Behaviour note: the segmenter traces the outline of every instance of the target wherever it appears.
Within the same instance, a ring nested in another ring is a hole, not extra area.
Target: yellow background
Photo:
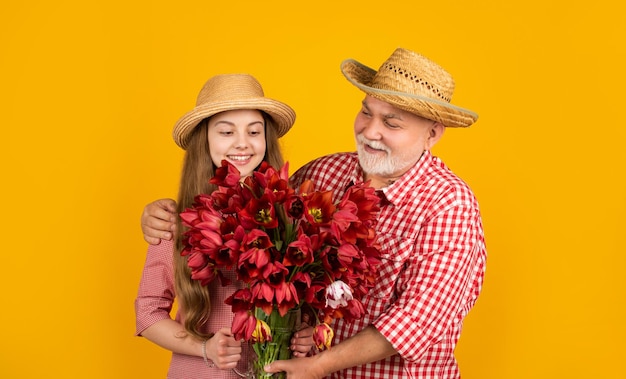
[[[134,335],[134,299],[147,247],[140,234],[139,219],[143,206],[154,198],[175,197],[182,154],[170,138],[174,121],[193,106],[197,92],[208,77],[223,72],[250,72],[262,82],[267,95],[289,102],[298,112],[297,124],[284,141],[284,152],[293,169],[322,154],[353,149],[351,125],[363,94],[343,79],[338,67],[343,59],[354,58],[375,68],[398,46],[416,50],[438,62],[454,75],[458,86],[452,102],[480,113],[478,124],[468,130],[448,130],[434,152],[471,185],[481,203],[489,255],[484,291],[466,321],[457,354],[464,378],[626,378],[623,361],[626,332],[624,218],[626,213],[624,96],[625,80],[625,13],[606,0],[587,2],[537,0],[487,1],[233,1],[39,1],[5,2],[0,10],[0,103],[3,242],[0,282],[3,293],[0,315],[0,378],[164,378],[170,354]]]

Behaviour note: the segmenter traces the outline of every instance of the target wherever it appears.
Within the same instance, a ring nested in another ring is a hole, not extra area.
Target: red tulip
[[[344,314],[344,318],[349,321],[352,320],[357,320],[361,318],[365,315],[365,311],[362,302],[355,299],[348,300],[348,305],[345,309]]]
[[[314,192],[314,186],[312,181],[307,179],[303,181],[298,189],[297,193],[300,195],[305,197],[308,196]]]
[[[202,238],[199,242],[199,247],[211,251],[217,250],[222,246],[223,242],[222,238],[220,233],[212,230],[203,229],[205,230],[200,230],[200,235],[201,233]]]
[[[268,235],[260,229],[254,229],[245,236],[241,248],[245,250],[239,255],[238,273],[241,280],[248,281],[251,279],[258,279],[267,277],[263,273],[263,271],[270,261],[271,256],[269,250],[273,245]]]
[[[322,323],[315,326],[314,330],[313,339],[315,344],[320,350],[329,349],[331,348],[332,341],[334,336],[334,332],[332,328],[326,323]]]
[[[276,217],[274,205],[270,200],[267,195],[265,195],[259,199],[254,198],[249,201],[244,209],[243,209],[238,213],[240,222],[245,229],[253,229],[259,226],[269,229],[276,228],[278,225],[278,220]]]
[[[236,340],[240,340],[243,339],[247,341],[251,339],[256,326],[256,319],[250,311],[242,311],[238,312],[235,312],[231,329],[233,333]]]
[[[264,188],[264,191],[269,191],[275,195],[275,202],[282,203],[286,198],[294,193],[294,190],[289,187],[288,179],[284,177],[271,167],[264,172],[260,169],[252,174],[260,188]]]
[[[268,284],[262,281],[256,281],[251,285],[252,301],[255,306],[259,308],[262,308],[265,313],[269,315],[272,311],[274,302],[274,288]]]
[[[301,234],[296,241],[291,242],[287,248],[283,260],[283,264],[286,266],[297,266],[301,267],[302,265],[313,263],[314,260],[314,256],[311,244],[311,239],[306,234]]]
[[[236,291],[224,301],[226,304],[231,305],[233,312],[245,311],[253,309],[252,298],[252,292],[247,288],[243,288],[245,289],[240,289]]]
[[[225,160],[222,160],[220,167],[216,168],[214,177],[209,180],[209,182],[218,186],[225,187],[232,187],[237,186],[240,180],[241,175],[237,168],[232,164]]]
[[[284,203],[284,207],[288,215],[295,220],[299,220],[304,214],[304,202],[302,196],[293,195],[286,199]]]
[[[199,211],[195,209],[188,209],[180,213],[181,221],[182,219],[183,224],[189,226],[193,226],[197,223],[199,219],[198,215]]]
[[[343,243],[337,250],[337,256],[339,261],[343,267],[349,267],[352,263],[354,259],[358,259],[360,256],[360,252],[353,244]]]
[[[361,185],[356,185],[349,188],[344,195],[344,196],[338,207],[343,208],[342,202],[351,202],[355,204],[359,220],[366,221],[376,220],[380,207],[380,197],[376,194],[376,190],[372,187],[363,184]]]
[[[281,316],[284,316],[289,310],[293,308],[299,304],[299,300],[296,289],[293,283],[284,281],[275,286],[275,292],[276,306]]]
[[[336,208],[332,202],[332,191],[325,191],[323,192],[315,192],[305,198],[306,216],[309,221],[314,224],[320,224],[325,225],[329,223]]]
[[[212,193],[210,199],[212,203],[205,207],[217,210],[223,214],[235,214],[243,208],[242,189],[239,185],[231,188],[221,187]]]
[[[199,280],[202,285],[207,285],[214,280],[217,276],[216,270],[213,265],[207,265],[197,269],[192,269],[191,279]]]

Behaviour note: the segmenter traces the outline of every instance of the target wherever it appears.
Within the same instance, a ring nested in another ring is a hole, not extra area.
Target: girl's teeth
[[[250,158],[250,156],[234,156],[230,157],[230,159],[235,160],[242,161],[246,160]]]

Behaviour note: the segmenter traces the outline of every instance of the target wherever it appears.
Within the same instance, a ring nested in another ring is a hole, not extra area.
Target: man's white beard
[[[370,141],[360,134],[356,136],[358,157],[360,165],[365,173],[370,174],[389,177],[404,171],[413,165],[420,158],[412,156],[395,156],[391,155],[391,149],[379,141]],[[376,154],[370,154],[365,149],[365,144],[371,147],[385,152],[387,154],[382,157]]]

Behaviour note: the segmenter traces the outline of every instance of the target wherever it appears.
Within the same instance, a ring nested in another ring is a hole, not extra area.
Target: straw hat
[[[367,94],[401,109],[431,120],[439,122],[448,127],[467,127],[474,123],[478,118],[477,114],[469,110],[450,104],[455,85],[452,76],[441,67],[420,54],[399,47],[382,65],[378,72],[354,60],[350,59],[343,61],[341,65],[342,72],[349,81]]]
[[[273,118],[276,124],[278,137],[283,136],[292,126],[295,121],[295,113],[293,109],[284,103],[266,97],[260,84],[253,76],[246,74],[223,74],[214,76],[206,82],[198,95],[195,108],[183,115],[176,123],[173,130],[173,137],[175,141],[181,148],[186,149],[192,131],[201,121],[220,112],[232,110],[249,109],[254,109],[263,111]]]

